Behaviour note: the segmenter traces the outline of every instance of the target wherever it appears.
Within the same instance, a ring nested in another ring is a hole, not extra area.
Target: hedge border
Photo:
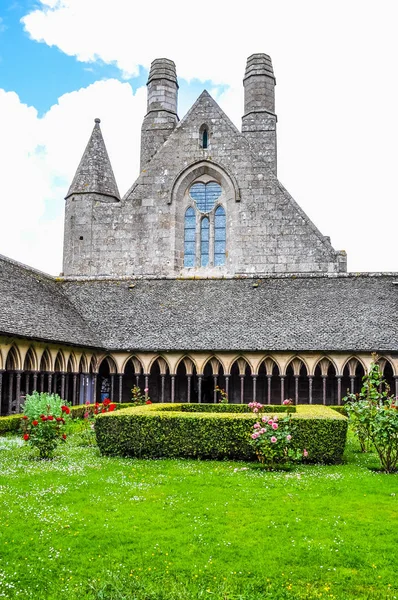
[[[123,409],[117,412],[99,415],[95,423],[95,428],[98,446],[102,455],[113,455],[143,458],[175,458],[179,457],[252,460],[256,458],[249,441],[252,425],[260,418],[252,413],[210,412],[184,412],[182,405],[154,404]],[[323,463],[341,463],[345,445],[348,423],[347,418],[325,405],[296,405],[296,413],[291,414],[292,424],[297,426],[293,439],[293,446],[299,449],[308,451],[308,462]],[[282,418],[286,415],[279,411],[280,406],[274,406],[272,412]]]

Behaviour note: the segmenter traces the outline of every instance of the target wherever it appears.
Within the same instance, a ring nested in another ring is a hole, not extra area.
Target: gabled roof
[[[100,127],[100,119],[95,119],[95,125],[66,197],[67,198],[73,194],[95,193],[120,200],[120,196],[110,161]]]

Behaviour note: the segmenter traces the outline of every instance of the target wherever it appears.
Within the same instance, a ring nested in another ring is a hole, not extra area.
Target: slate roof
[[[0,333],[17,336],[113,350],[160,351],[307,351],[398,352],[398,286],[392,283],[398,279],[398,274],[278,277],[193,280],[163,279],[61,281],[0,256]]]
[[[73,180],[68,192],[66,198],[73,194],[88,193],[96,193],[120,200],[120,196],[110,161],[100,127],[100,119],[95,119],[95,124],[88,143],[82,157]]]
[[[102,344],[62,291],[61,285],[54,278],[20,264],[0,255],[0,334],[13,335],[41,340],[63,342],[75,345],[96,346]]]

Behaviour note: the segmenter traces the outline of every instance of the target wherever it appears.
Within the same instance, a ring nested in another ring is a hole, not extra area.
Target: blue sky
[[[255,52],[266,52],[272,57],[276,78],[276,111],[278,115],[278,175],[285,186],[325,236],[329,235],[335,248],[347,250],[350,271],[398,271],[398,254],[395,247],[398,202],[395,177],[397,158],[398,117],[396,0],[322,0],[246,0],[244,6],[220,0],[212,4],[212,22],[207,32],[202,20],[196,22],[182,0],[153,0],[150,6],[125,0],[21,0],[0,0],[0,163],[3,167],[0,206],[0,253],[55,274],[61,272],[64,198],[92,128],[94,117],[101,117],[101,126],[121,193],[125,193],[138,176],[140,129],[146,106],[146,80],[151,60],[163,56],[175,60],[179,82],[179,117],[183,116],[205,87],[239,128],[243,109],[242,80],[247,56]]]

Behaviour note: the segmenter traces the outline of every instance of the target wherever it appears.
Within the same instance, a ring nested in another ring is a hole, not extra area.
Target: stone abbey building
[[[0,256],[0,394],[2,415],[18,411],[21,397],[35,389],[56,392],[74,404],[109,396],[116,401],[129,401],[133,385],[148,387],[151,400],[161,402],[217,402],[216,385],[226,389],[231,402],[279,403],[288,396],[299,402],[339,404],[347,389],[357,391],[374,350],[380,355],[380,363],[394,393],[398,393],[398,273],[347,274],[345,252],[335,250],[277,179],[275,80],[271,60],[266,54],[255,54],[248,58],[244,81],[244,112],[240,132],[205,90],[180,122],[177,107],[178,84],[174,62],[163,58],[153,61],[149,75],[147,112],[142,125],[140,175],[121,199],[97,119],[66,199],[63,274],[55,278]]]

